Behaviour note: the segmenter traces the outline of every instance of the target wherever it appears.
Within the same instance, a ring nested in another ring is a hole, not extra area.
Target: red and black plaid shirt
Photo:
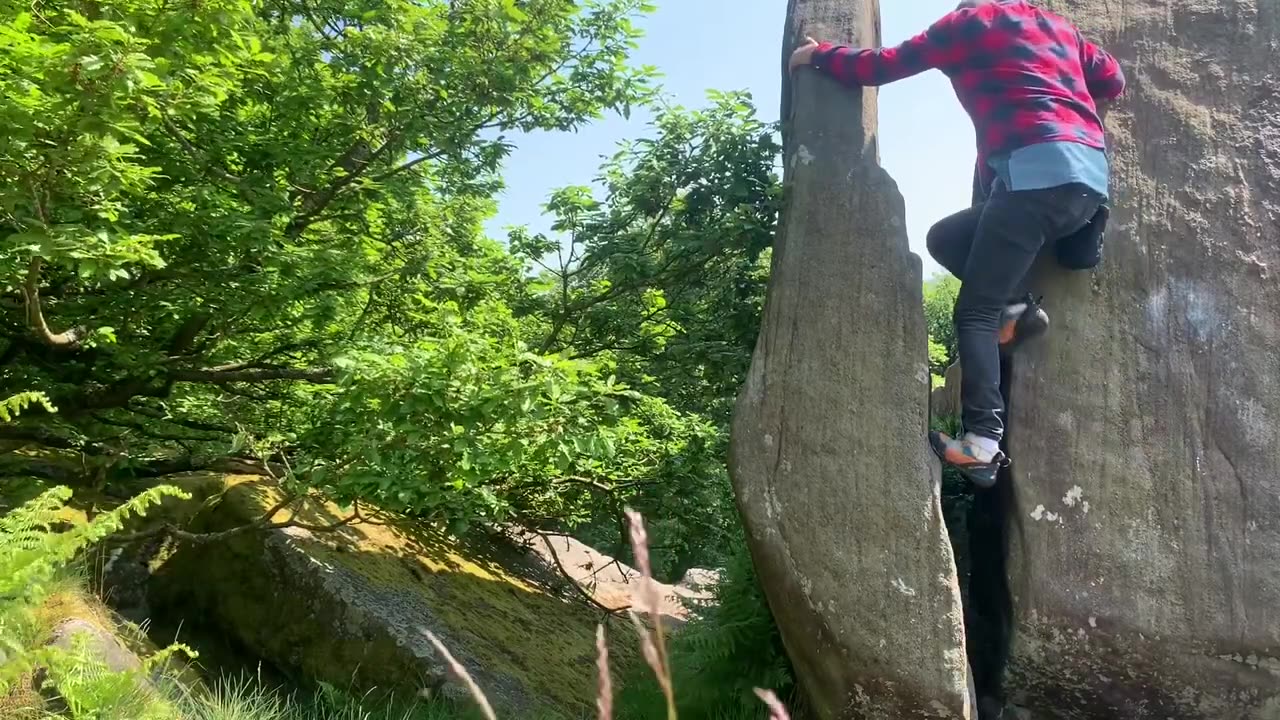
[[[1126,84],[1117,60],[1086,39],[1070,21],[1021,0],[1004,0],[949,13],[921,34],[894,48],[857,49],[823,43],[813,55],[813,65],[848,86],[876,86],[886,84],[935,68],[949,76],[959,99],[976,126],[980,168],[988,176],[987,159],[1038,143],[1061,141],[1076,142],[1100,149],[1105,149],[1103,127],[1097,112],[1096,101],[1118,98]]]

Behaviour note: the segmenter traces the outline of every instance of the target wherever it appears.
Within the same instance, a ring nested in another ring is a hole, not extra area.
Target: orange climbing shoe
[[[1002,353],[1011,353],[1024,343],[1047,332],[1049,321],[1048,315],[1040,306],[1039,301],[1028,294],[1024,300],[1007,306],[1002,316],[999,334],[999,345]]]
[[[988,458],[983,451],[967,439],[962,438],[958,439],[941,432],[935,431],[929,434],[930,445],[935,454],[946,464],[956,468],[961,475],[982,489],[989,489],[996,484],[999,469],[1008,464],[1008,460],[1002,451],[997,451]]]

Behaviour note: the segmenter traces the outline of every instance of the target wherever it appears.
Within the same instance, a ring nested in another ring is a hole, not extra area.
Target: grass
[[[478,716],[473,713],[440,703],[421,703],[399,704],[391,702],[375,702],[368,698],[353,697],[324,686],[312,696],[300,699],[295,695],[286,695],[263,687],[255,678],[245,677],[237,680],[222,680],[206,693],[187,692],[177,697],[174,703],[182,720],[472,720]]]

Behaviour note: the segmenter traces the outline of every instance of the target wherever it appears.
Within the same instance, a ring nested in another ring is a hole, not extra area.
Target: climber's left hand
[[[796,68],[809,65],[812,60],[812,56],[819,46],[819,43],[811,37],[806,37],[805,42],[792,53],[789,63],[789,71],[794,72]]]

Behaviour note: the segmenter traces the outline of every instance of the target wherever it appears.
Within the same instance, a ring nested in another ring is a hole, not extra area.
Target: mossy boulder
[[[594,696],[595,631],[604,614],[575,599],[563,580],[550,574],[523,549],[497,536],[455,538],[430,527],[381,521],[349,525],[333,532],[314,532],[298,527],[238,534],[216,542],[183,545],[131,564],[148,566],[150,605],[180,611],[192,620],[217,626],[250,652],[288,672],[358,692],[376,690],[405,695],[462,697],[425,633],[435,633],[474,676],[494,704],[519,717],[576,716],[589,712]],[[274,484],[256,476],[203,476],[187,479],[187,486],[204,488],[189,528],[211,533],[239,526],[258,518],[281,497]],[[333,504],[309,503],[299,513],[308,526],[328,525],[347,515]],[[632,631],[619,623],[610,633],[618,637],[611,650],[616,665],[626,665],[634,656]]]
[[[144,708],[149,703],[163,704],[167,694],[201,690],[200,680],[179,654],[163,659],[156,657],[159,650],[147,637],[141,628],[116,614],[97,597],[75,582],[68,582],[52,592],[24,622],[29,624],[24,630],[35,642],[46,644],[76,658],[83,658],[81,667],[90,674],[100,671],[130,674],[138,692],[111,698],[113,701],[134,703],[130,707]],[[40,720],[64,714],[66,710],[57,680],[51,677],[47,667],[36,666],[0,692],[0,720]],[[155,663],[153,667],[144,663],[144,657]]]

